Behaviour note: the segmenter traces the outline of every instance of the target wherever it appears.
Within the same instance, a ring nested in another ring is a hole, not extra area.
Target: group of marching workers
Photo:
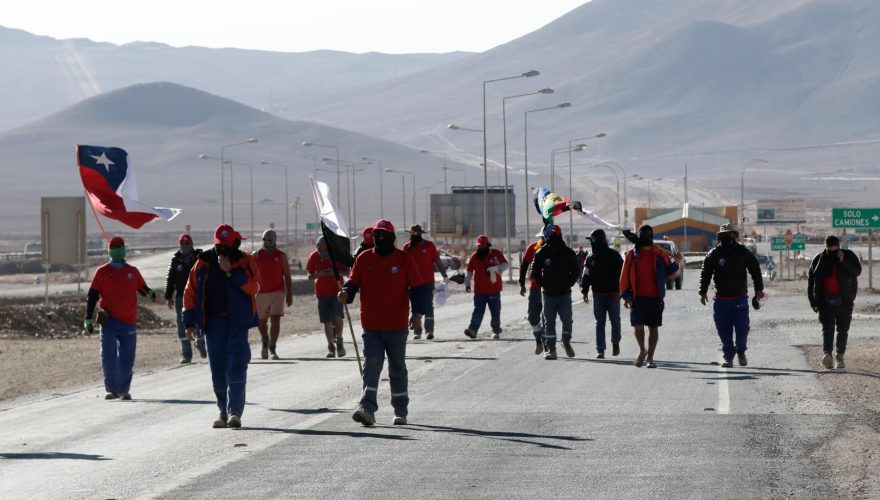
[[[395,228],[390,220],[381,219],[363,230],[363,242],[349,263],[334,259],[328,240],[319,237],[306,265],[318,302],[318,313],[327,339],[327,357],[346,356],[342,334],[344,307],[359,295],[364,360],[360,403],[351,417],[366,427],[374,425],[380,375],[387,356],[394,425],[406,425],[409,405],[406,347],[410,329],[414,339],[434,339],[433,295],[436,271],[441,274],[444,288],[449,279],[435,244],[425,239],[420,225],[410,227],[408,243],[397,249]],[[191,236],[182,234],[167,273],[165,296],[168,307],[176,309],[182,363],[191,363],[193,342],[201,357],[208,359],[219,413],[213,428],[241,428],[249,359],[248,329],[258,327],[262,341],[261,358],[278,359],[277,344],[284,307],[292,304],[292,285],[287,255],[277,247],[275,231],[267,230],[262,235],[263,247],[250,255],[240,250],[242,235],[224,223],[216,229],[211,249],[195,250]],[[561,322],[561,343],[566,355],[572,358],[572,289],[579,282],[584,303],[589,303],[591,290],[595,320],[597,358],[606,357],[605,324],[611,323],[612,356],[621,354],[620,302],[628,309],[639,351],[634,366],[656,368],[654,359],[664,308],[665,281],[676,277],[684,260],[654,245],[653,229],[645,224],[635,234],[624,229],[623,233],[634,245],[623,256],[610,245],[602,228],[589,234],[591,251],[583,263],[564,241],[559,225],[546,224],[537,241],[528,246],[522,258],[519,275],[520,295],[528,295],[528,320],[535,339],[535,352],[548,360],[557,360],[556,318]],[[157,299],[136,268],[125,262],[125,242],[117,236],[109,242],[110,261],[97,270],[89,290],[85,328],[90,334],[99,323],[106,398],[129,400],[136,341],[137,294]],[[755,308],[764,295],[761,273],[755,256],[739,242],[735,225],[724,224],[717,233],[718,243],[703,260],[699,293],[705,306],[709,287],[714,280],[714,318],[723,353],[722,367],[732,367],[734,357],[745,367],[749,319],[748,274],[752,277]],[[825,355],[823,366],[841,369],[860,264],[852,252],[840,249],[836,237],[828,236],[824,253],[816,256],[811,267],[808,296],[823,325]],[[465,335],[475,340],[487,307],[493,339],[500,339],[502,275],[510,265],[484,234],[475,238],[476,251],[468,258],[465,290],[473,293],[473,311]],[[837,326],[837,357],[831,359]]]

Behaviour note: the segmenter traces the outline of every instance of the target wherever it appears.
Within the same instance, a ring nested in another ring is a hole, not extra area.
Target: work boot
[[[232,428],[240,428],[242,425],[241,420],[239,416],[233,414],[229,416],[227,423],[227,427]]]
[[[422,320],[420,318],[414,320],[411,324],[410,329],[412,329],[414,333],[413,334],[413,339],[420,339],[423,332]]]
[[[557,359],[557,355],[556,350],[555,348],[550,348],[546,353],[544,359],[547,360],[555,360]]]
[[[720,366],[723,368],[733,368],[733,365],[732,358],[730,359],[724,358],[724,359]]]
[[[543,353],[544,351],[544,346],[542,340],[536,338],[535,355],[539,355]]]
[[[341,338],[337,338],[336,341],[336,356],[339,357],[343,357],[346,355],[346,351],[343,344],[343,340]]]
[[[268,347],[264,345],[261,350],[261,359],[266,360],[268,359],[269,355]]]
[[[112,400],[117,399],[121,396],[119,394],[115,393],[107,393],[105,396],[105,400]]]
[[[203,345],[196,344],[196,347],[198,351],[200,356],[203,360],[207,358],[207,354],[205,346]]]
[[[464,334],[468,337],[472,339],[476,339],[477,337],[477,332],[473,331],[468,328],[464,330]]]
[[[226,428],[228,419],[226,415],[220,415],[217,420],[216,419],[213,423],[213,428],[217,429],[218,428]]]
[[[739,366],[743,366],[744,367],[748,365],[748,362],[745,353],[737,353],[737,357]]]
[[[395,413],[392,423],[394,425],[406,425],[407,423],[407,417],[405,416],[399,415]]]
[[[571,345],[570,341],[567,341],[563,340],[562,343],[567,356],[571,358],[575,357],[575,352]]]
[[[272,360],[278,360],[280,359],[275,350],[270,350],[269,355],[269,359]]]
[[[183,357],[182,357],[179,362],[179,364],[183,365],[184,364],[189,364],[192,362],[191,358]]]
[[[833,358],[831,353],[829,352],[825,352],[822,361],[822,365],[827,369],[833,369],[834,364],[833,363]]]
[[[844,360],[844,354],[839,352],[838,351],[835,358],[834,369],[838,370],[840,369],[844,369],[846,368]]]
[[[614,343],[612,347],[613,347],[612,351],[612,355],[614,356],[618,356],[620,353],[620,348],[619,343]]]
[[[426,339],[429,340],[433,340],[434,338],[434,336],[433,331],[426,331]]]
[[[355,411],[352,416],[353,420],[360,423],[364,426],[367,427],[371,426],[375,424],[375,418],[373,412],[364,408],[360,405]]]
[[[500,339],[500,332],[493,332],[491,336],[492,339]]]
[[[119,397],[121,400],[128,401],[132,400],[132,397],[130,393],[127,392],[119,394]]]
[[[605,358],[604,353],[604,351],[598,351],[598,353],[596,357],[598,359],[603,359]]]
[[[645,364],[646,368],[655,368],[657,367],[652,358],[648,358],[647,360],[646,358]]]
[[[332,358],[336,357],[336,351],[335,347],[333,343],[329,343],[328,346],[328,352],[325,357],[328,358]]]

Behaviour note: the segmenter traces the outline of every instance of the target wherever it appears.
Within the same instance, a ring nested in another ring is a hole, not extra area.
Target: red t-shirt
[[[259,269],[261,279],[260,284],[260,293],[267,293],[279,291],[284,291],[285,287],[284,278],[286,258],[287,258],[285,253],[276,248],[271,250],[260,249],[253,254],[254,259]]]
[[[127,264],[118,269],[108,263],[98,268],[91,283],[91,288],[100,293],[99,307],[107,311],[111,317],[128,324],[134,325],[137,321],[137,290],[147,286],[137,268]]]
[[[315,289],[315,296],[324,298],[335,297],[339,291],[339,286],[333,274],[324,276],[318,276],[314,283]],[[307,272],[313,274],[326,269],[331,269],[332,264],[330,258],[322,259],[318,251],[313,251],[310,255],[306,267]],[[346,269],[344,265],[337,263],[335,268],[339,271],[340,283],[344,277],[344,273]]]
[[[423,280],[423,284],[434,283],[434,262],[439,259],[439,254],[434,243],[430,241],[425,240],[414,246],[409,243],[404,244],[403,250],[408,253],[414,258],[416,265]]]
[[[823,279],[823,290],[826,295],[840,295],[840,290],[837,272],[837,266],[832,264],[832,273],[828,276]]]
[[[353,267],[349,281],[360,288],[361,325],[364,329],[381,331],[402,330],[407,329],[409,317],[409,289],[424,283],[414,259],[408,253],[395,249],[392,254],[382,257],[372,249],[360,254]]]
[[[659,298],[659,293],[656,273],[657,271],[657,256],[653,250],[642,250],[636,255],[634,260],[636,281],[634,289],[636,296]]]
[[[536,249],[538,242],[534,242],[529,245],[523,255],[522,260],[522,265],[528,267],[533,261],[537,251]],[[533,291],[536,290],[541,290],[541,286],[534,280],[529,272],[529,289]]]
[[[495,249],[491,249],[488,255],[481,262],[476,256],[476,252],[472,254],[469,260],[467,270],[469,272],[473,272],[474,286],[475,293],[483,295],[490,295],[500,293],[502,289],[502,276],[499,274],[495,276],[495,283],[491,282],[487,276],[486,269],[507,262],[505,258],[501,252]]]

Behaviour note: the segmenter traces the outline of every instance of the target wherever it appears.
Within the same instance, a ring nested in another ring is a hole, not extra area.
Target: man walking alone
[[[706,305],[708,301],[707,294],[708,288],[713,279],[715,284],[714,311],[714,321],[722,346],[723,358],[722,367],[731,369],[734,353],[740,366],[747,366],[746,352],[749,329],[749,306],[747,274],[751,275],[756,299],[764,297],[760,266],[755,255],[744,246],[737,242],[739,234],[735,224],[723,224],[717,234],[718,244],[706,255],[702,266],[699,292],[701,304]],[[734,329],[736,334],[734,341]]]
[[[844,356],[846,349],[854,302],[858,289],[858,277],[861,273],[861,265],[857,256],[849,249],[841,249],[839,240],[836,236],[830,235],[825,238],[825,250],[816,255],[812,261],[808,275],[808,298],[813,311],[819,313],[819,320],[822,324],[824,357],[821,364],[827,369],[845,369]],[[837,331],[836,344],[836,357],[831,357],[835,346],[835,326]]]

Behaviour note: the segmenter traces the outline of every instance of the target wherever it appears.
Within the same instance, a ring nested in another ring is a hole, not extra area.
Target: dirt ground
[[[100,342],[98,334],[82,335],[81,327],[85,306],[72,295],[53,299],[48,308],[42,306],[42,298],[0,299],[0,401],[23,397],[45,397],[84,385],[102,383],[102,371],[100,361]],[[161,301],[157,304],[141,303],[140,308],[135,370],[135,376],[179,364],[180,353],[173,310],[168,309]],[[286,310],[282,323],[281,337],[305,334],[321,330],[317,315],[317,302],[313,296],[301,295],[294,297],[294,304]],[[260,344],[258,329],[252,329],[250,335],[251,345]],[[193,362],[206,362],[196,356]],[[278,352],[282,358],[288,353]]]

